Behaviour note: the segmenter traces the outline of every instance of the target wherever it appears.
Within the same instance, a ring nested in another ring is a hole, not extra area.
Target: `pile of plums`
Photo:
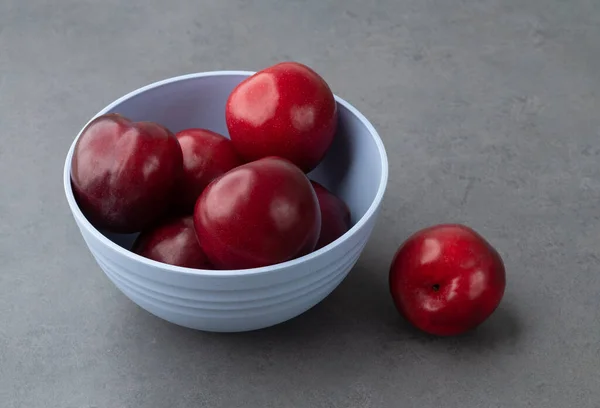
[[[90,122],[77,141],[72,161],[71,176],[74,194],[82,211],[91,223],[101,230],[117,233],[140,233],[132,249],[137,254],[163,263],[199,269],[246,269],[276,264],[305,255],[338,239],[351,227],[351,215],[347,205],[327,189],[306,176],[324,157],[336,135],[337,105],[328,84],[310,68],[296,62],[284,62],[260,71],[241,82],[230,94],[224,112],[230,139],[207,129],[187,129],[174,134],[158,123],[132,121],[118,114],[103,115]],[[502,299],[506,285],[504,265],[499,253],[478,233],[465,225],[449,224],[425,228],[409,237],[396,252],[389,271],[389,287],[398,312],[419,329],[435,335],[455,335],[476,327],[492,314]]]
[[[230,139],[207,129],[196,128],[183,130],[175,134],[160,124],[152,122],[134,122],[116,113],[103,115],[95,119],[84,129],[75,147],[71,171],[73,190],[81,210],[92,224],[102,230],[115,233],[141,232],[132,249],[135,253],[157,261],[179,266],[204,269],[245,269],[277,264],[305,255],[336,240],[351,227],[350,210],[344,202],[323,186],[307,178],[306,174],[321,162],[335,138],[337,123],[337,105],[328,84],[310,68],[296,62],[284,62],[260,71],[241,82],[230,94],[224,112]]]

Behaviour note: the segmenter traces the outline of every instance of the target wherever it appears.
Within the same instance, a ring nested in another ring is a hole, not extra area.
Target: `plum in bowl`
[[[334,141],[322,162],[307,175],[346,201],[351,213],[352,227],[340,238],[309,254],[286,262],[260,268],[233,270],[208,270],[180,267],[154,261],[136,254],[130,250],[137,235],[107,233],[94,227],[79,208],[71,185],[71,164],[76,143],[82,132],[75,139],[66,157],[63,180],[67,201],[76,223],[87,246],[102,270],[121,292],[146,311],[169,322],[193,329],[218,332],[236,332],[260,329],[284,322],[301,314],[319,303],[339,285],[356,263],[373,230],[387,184],[388,164],[383,144],[372,124],[352,105],[336,96],[338,111],[338,127]],[[135,121],[152,121],[162,124],[174,133],[190,128],[204,128],[228,136],[224,112],[228,96],[238,84],[253,73],[244,71],[217,71],[180,76],[154,83],[127,94],[106,107],[94,117],[116,112]]]

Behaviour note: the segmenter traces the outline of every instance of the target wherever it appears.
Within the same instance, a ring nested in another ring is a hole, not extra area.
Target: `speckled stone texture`
[[[464,408],[506,407],[591,408],[600,405],[600,2],[594,0],[216,0],[134,1],[114,0],[2,0],[0,4],[0,402],[3,408],[373,407]],[[113,287],[91,258],[69,213],[62,191],[62,164],[69,145],[83,124],[105,105],[125,93],[156,80],[185,73],[221,69],[256,69],[290,58],[312,66],[327,79],[334,91],[354,104],[372,120],[387,145],[390,162],[390,182],[378,228],[353,273],[326,301],[297,319],[271,329],[239,335],[203,334],[168,325],[138,308]],[[499,311],[476,332],[454,339],[433,339],[414,332],[398,317],[387,291],[387,269],[395,249],[412,231],[437,222],[465,222],[480,232],[503,254],[508,274],[507,293]]]

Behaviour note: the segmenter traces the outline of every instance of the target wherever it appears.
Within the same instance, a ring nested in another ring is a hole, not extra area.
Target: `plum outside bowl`
[[[81,212],[74,197],[70,180],[71,162],[75,145],[80,133],[70,147],[64,166],[64,188],[68,204],[83,238],[98,265],[119,290],[140,307],[158,317],[175,324],[193,329],[218,332],[237,332],[265,328],[288,320],[301,314],[319,303],[339,285],[356,263],[373,230],[385,190],[388,176],[388,163],[383,143],[369,121],[349,103],[336,96],[339,112],[339,128],[334,142],[323,162],[308,176],[324,185],[346,201],[351,211],[353,226],[347,233],[327,246],[306,256],[276,265],[246,270],[198,270],[172,266],[147,259],[128,251],[135,236],[103,233],[96,229]],[[129,93],[110,104],[95,116],[117,112],[135,121],[152,121],[160,123],[174,132],[193,127],[206,128],[227,136],[224,111],[227,98],[235,86],[253,72],[243,71],[216,71],[179,76],[151,84]]]

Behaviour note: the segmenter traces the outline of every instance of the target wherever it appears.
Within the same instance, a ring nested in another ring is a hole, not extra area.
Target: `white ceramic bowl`
[[[139,306],[158,317],[178,325],[206,331],[227,332],[245,331],[263,328],[283,322],[301,314],[321,301],[337,287],[356,263],[372,232],[387,184],[388,166],[385,150],[381,140],[370,122],[348,102],[336,97],[339,109],[339,130],[332,147],[323,162],[309,176],[342,197],[351,209],[354,225],[345,235],[327,246],[306,256],[273,266],[244,270],[213,271],[182,268],[156,262],[137,255],[128,250],[135,236],[100,233],[82,214],[74,198],[70,181],[70,167],[76,139],[69,150],[64,167],[64,188],[69,206],[86,244],[104,273],[124,294]],[[204,127],[228,136],[224,114],[227,97],[235,86],[253,72],[242,71],[215,71],[181,76],[154,83],[127,94],[109,105],[95,116],[117,111],[135,121],[149,120],[163,124],[174,132],[193,127]]]

